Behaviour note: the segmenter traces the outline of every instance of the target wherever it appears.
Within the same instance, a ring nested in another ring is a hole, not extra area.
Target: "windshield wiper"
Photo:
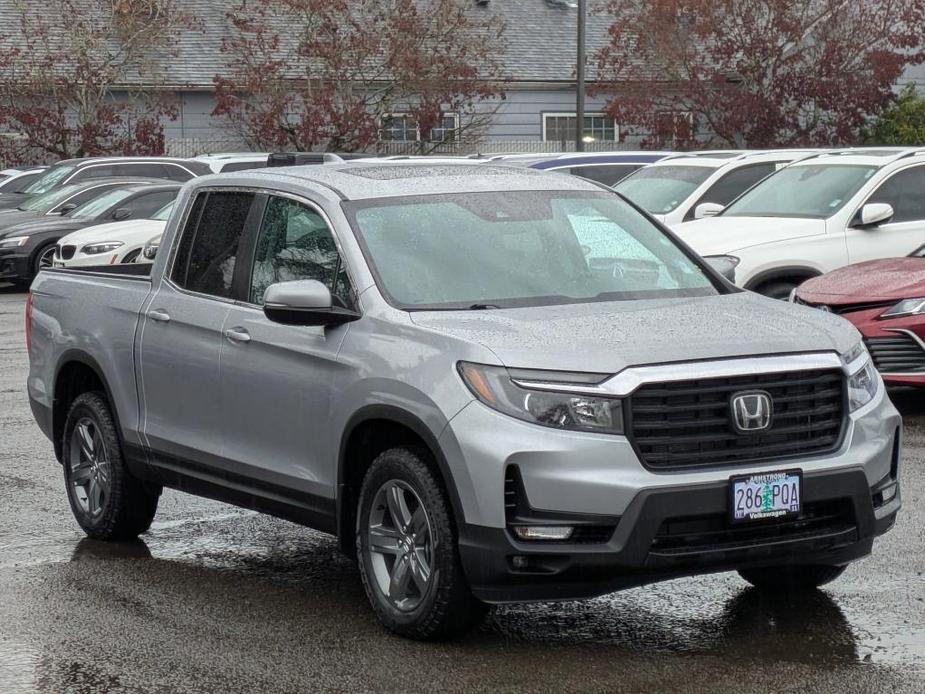
[[[485,303],[476,303],[469,306],[467,310],[480,310],[497,309],[501,308],[498,305]]]

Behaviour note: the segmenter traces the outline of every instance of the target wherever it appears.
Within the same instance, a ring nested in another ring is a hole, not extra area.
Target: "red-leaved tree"
[[[24,163],[30,160],[108,154],[160,154],[164,148],[163,122],[177,118],[177,110],[173,98],[158,90],[159,79],[174,50],[179,33],[194,27],[194,20],[182,7],[181,0],[16,0],[17,25],[0,27],[0,158],[9,163]]]
[[[227,13],[234,32],[222,45],[228,60],[228,73],[215,76],[217,104],[213,114],[223,119],[229,129],[255,148],[354,151],[369,148],[379,137],[383,121],[400,113],[418,129],[423,150],[446,113],[459,114],[459,126],[454,135],[483,127],[489,114],[477,105],[502,96],[498,81],[502,71],[497,51],[504,27],[489,11],[465,0],[248,0]]]
[[[650,144],[722,143],[736,147],[854,144],[865,121],[893,99],[892,87],[907,64],[925,60],[925,0],[603,0],[599,9],[613,17],[609,44],[597,54],[601,90],[613,94],[608,110],[628,134],[645,133]]]

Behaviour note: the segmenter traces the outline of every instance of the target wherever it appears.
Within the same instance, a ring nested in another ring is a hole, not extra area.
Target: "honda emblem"
[[[766,430],[771,426],[773,411],[773,402],[770,394],[765,391],[759,390],[735,393],[731,398],[730,402],[732,414],[732,419],[735,430],[740,433],[749,433]]]

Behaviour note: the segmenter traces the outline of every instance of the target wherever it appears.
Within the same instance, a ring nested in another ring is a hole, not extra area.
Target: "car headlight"
[[[878,317],[882,318],[893,318],[902,316],[917,315],[925,314],[925,298],[913,298],[900,301]]]
[[[28,242],[29,238],[28,236],[20,236],[16,237],[11,237],[0,239],[0,248],[22,247]]]
[[[614,434],[623,434],[622,402],[618,399],[565,391],[571,386],[577,390],[595,384],[606,378],[606,374],[586,374],[543,371],[509,370],[504,367],[460,362],[457,367],[464,382],[477,399],[493,409],[521,420],[554,428]]]
[[[879,388],[880,376],[875,367],[866,348],[863,343],[858,343],[854,348],[842,354],[842,360],[849,369],[848,388],[849,411],[854,412],[869,403],[875,396]]]
[[[92,255],[106,253],[115,250],[123,245],[123,242],[115,241],[113,242],[105,242],[86,244],[81,250],[82,253],[86,255]]]

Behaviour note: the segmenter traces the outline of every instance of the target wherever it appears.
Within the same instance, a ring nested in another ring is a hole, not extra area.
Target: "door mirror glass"
[[[724,209],[724,206],[716,203],[707,202],[697,205],[694,212],[694,219],[699,219],[716,216],[718,214]]]
[[[868,203],[862,207],[858,214],[856,226],[865,227],[873,227],[886,222],[893,218],[894,214],[894,210],[892,206],[886,203]]]
[[[132,215],[131,210],[124,208],[117,208],[112,214],[112,219],[116,221],[121,221],[127,219]]]
[[[337,325],[355,320],[360,317],[357,313],[334,305],[331,293],[327,286],[316,280],[295,280],[272,284],[265,290],[263,298],[263,310],[269,320],[282,324],[312,326]]]

